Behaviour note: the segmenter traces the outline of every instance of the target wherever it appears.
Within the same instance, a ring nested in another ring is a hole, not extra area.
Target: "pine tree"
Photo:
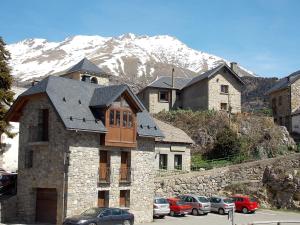
[[[11,87],[13,82],[13,78],[11,74],[10,73],[10,69],[8,65],[8,61],[10,58],[10,53],[5,49],[5,45],[6,45],[1,36],[0,37],[0,135],[4,133],[8,136],[12,138],[14,134],[10,132],[10,128],[9,123],[4,120],[4,117],[9,108],[13,102],[14,100],[14,94],[11,90]]]

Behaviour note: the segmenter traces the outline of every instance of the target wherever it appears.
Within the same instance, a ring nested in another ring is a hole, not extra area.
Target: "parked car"
[[[179,196],[179,198],[192,207],[192,214],[196,216],[196,215],[203,214],[201,215],[206,215],[210,212],[211,208],[211,204],[209,200],[204,196],[200,196],[194,195],[188,194],[190,195],[185,195]]]
[[[17,174],[15,173],[10,173],[5,171],[1,171],[0,174],[0,195],[12,195],[16,194],[17,188]]]
[[[170,213],[170,207],[169,202],[164,198],[156,197],[154,198],[153,213],[154,217],[164,218],[164,217]]]
[[[232,199],[231,198],[223,197],[211,197],[210,200],[211,206],[211,210],[212,212],[216,212],[222,215],[227,213],[231,210],[235,210],[235,205]]]
[[[90,208],[79,215],[67,218],[65,220],[62,225],[91,225],[91,224],[95,225],[99,224],[104,225],[113,225],[118,224],[129,225],[133,225],[134,223],[134,215],[130,213],[126,210],[117,208]]]
[[[185,216],[187,214],[191,213],[192,207],[189,205],[185,203],[185,202],[178,198],[169,198],[167,199],[170,205],[170,216],[180,215]]]
[[[259,205],[256,199],[252,198],[248,196],[238,195],[233,195],[232,198],[235,204],[236,211],[237,211],[247,214],[245,213],[254,212],[259,208]]]

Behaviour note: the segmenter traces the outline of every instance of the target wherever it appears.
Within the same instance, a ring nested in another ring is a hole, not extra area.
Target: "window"
[[[279,96],[278,103],[278,105],[282,105],[282,96]]]
[[[159,102],[169,102],[169,92],[167,91],[159,91]]]
[[[224,93],[228,94],[229,90],[229,86],[227,85],[221,85],[221,93]]]
[[[104,217],[109,216],[111,216],[111,210],[110,209],[106,209],[101,215]]]
[[[114,111],[115,110],[111,110],[109,114],[109,116],[110,126],[114,126],[115,124]]]
[[[91,79],[91,83],[98,84],[98,81],[96,77],[94,77]]]
[[[174,158],[174,168],[177,170],[182,170],[182,155],[175,155]]]
[[[40,109],[38,115],[38,121],[37,130],[33,132],[38,136],[32,138],[33,140],[31,141],[48,141],[48,136],[49,114],[49,110],[47,109]]]
[[[117,216],[122,214],[122,210],[117,208],[113,208],[112,210],[112,214],[113,216]]]
[[[128,113],[129,112],[125,111],[123,113],[123,127],[127,127],[128,119]]]
[[[220,105],[220,109],[223,110],[225,110],[226,112],[227,108],[227,103],[221,103]]]
[[[116,124],[119,128],[121,119],[120,116],[120,111],[117,110],[116,113]]]
[[[133,125],[133,121],[132,123],[133,117],[132,119],[132,114],[130,111],[128,114],[128,128],[131,128]]]
[[[130,190],[121,190],[120,193],[120,207],[130,207]],[[114,213],[113,214],[114,216]]]
[[[167,160],[168,162],[168,155],[166,154],[160,154],[159,157],[159,169],[166,170],[167,170],[168,165]]]
[[[276,98],[273,98],[272,101],[272,110],[274,115],[278,114],[277,113],[276,102]]]
[[[32,168],[33,166],[33,151],[31,150],[27,150],[25,153],[25,168]]]

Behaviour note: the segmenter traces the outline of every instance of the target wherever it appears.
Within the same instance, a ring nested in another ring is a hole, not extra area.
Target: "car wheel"
[[[197,209],[193,209],[192,211],[192,215],[197,216],[199,215],[199,211]]]
[[[96,225],[96,223],[90,223],[87,225]]]
[[[205,216],[206,216],[209,214],[207,213],[202,214]]]
[[[219,214],[224,215],[225,213],[224,209],[222,208],[221,207],[218,211]]]
[[[248,210],[245,206],[242,210],[242,213],[247,214],[248,212]]]
[[[174,217],[175,215],[174,211],[170,211],[170,216]]]
[[[163,215],[160,215],[159,218],[162,219],[166,216]]]
[[[123,223],[123,225],[131,225],[130,221],[128,220],[124,220]]]

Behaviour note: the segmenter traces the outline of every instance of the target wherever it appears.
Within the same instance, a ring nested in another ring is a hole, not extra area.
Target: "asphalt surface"
[[[211,213],[206,216],[196,216],[188,215],[184,217],[173,217],[167,216],[163,219],[154,219],[154,222],[150,223],[145,223],[142,225],[231,225],[232,223],[228,219],[228,215],[220,215]],[[263,210],[259,210],[253,214],[246,214],[236,213],[234,214],[235,220],[234,224],[241,225],[245,225],[253,222],[262,221],[298,221],[298,223],[293,223],[292,225],[300,225],[300,213],[279,211]],[[280,225],[290,225],[289,223],[283,223]],[[276,225],[276,223],[272,223]]]

